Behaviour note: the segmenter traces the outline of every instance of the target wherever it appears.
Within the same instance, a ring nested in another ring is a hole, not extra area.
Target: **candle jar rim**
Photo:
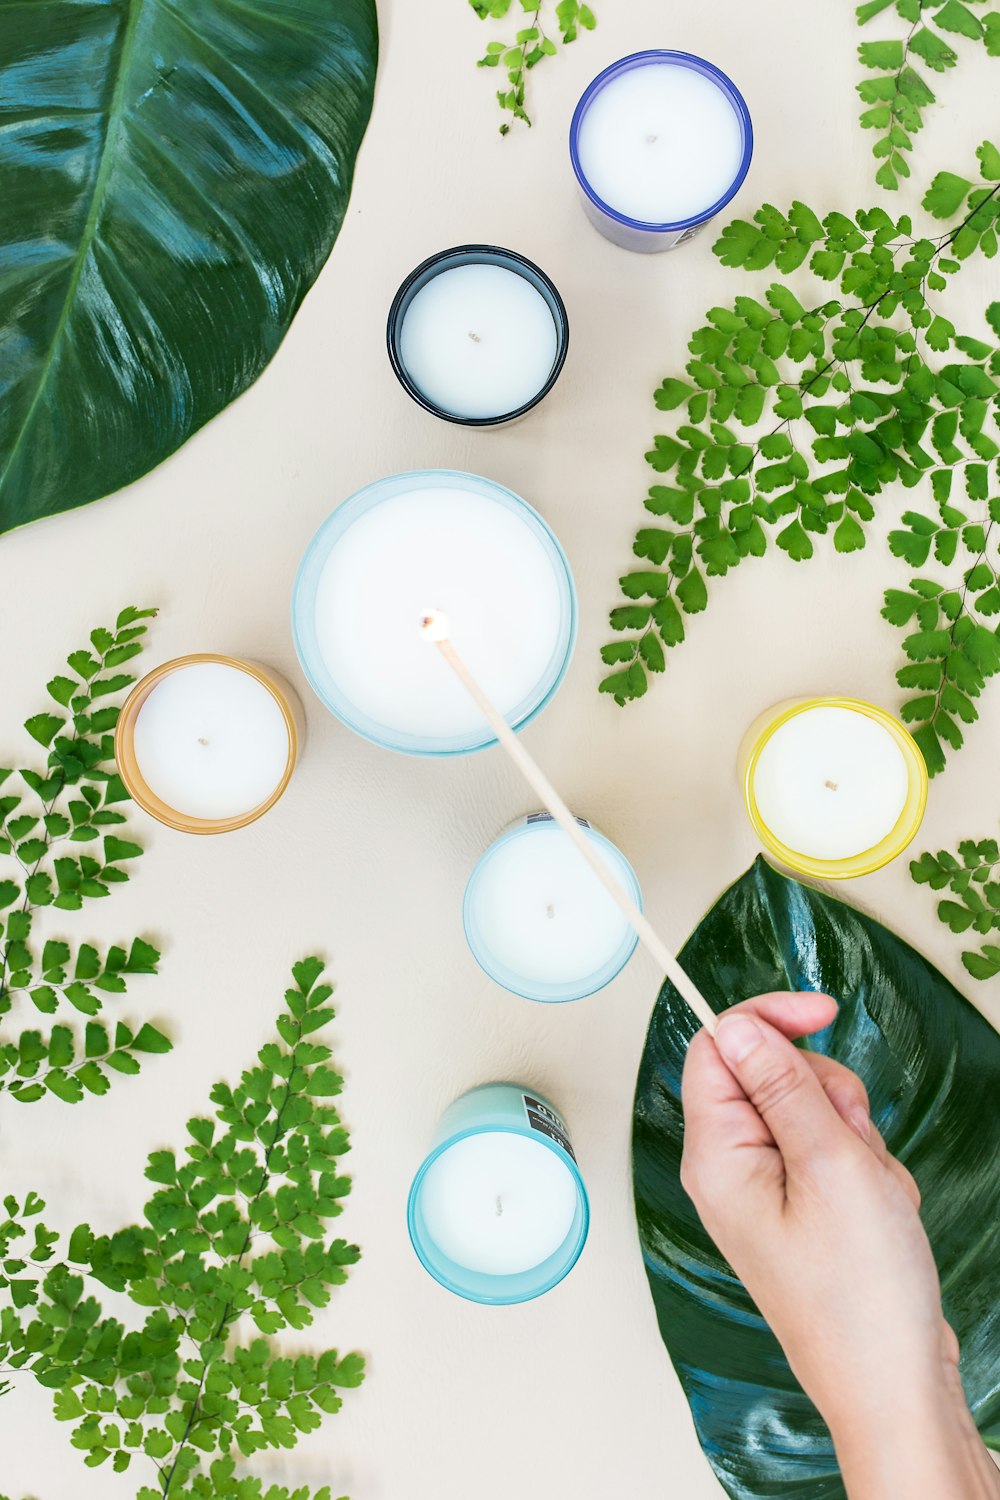
[[[920,828],[926,808],[929,784],[926,762],[914,738],[898,718],[879,706],[843,695],[798,699],[776,708],[773,718],[767,719],[749,750],[741,777],[745,805],[754,830],[766,850],[797,874],[819,879],[836,880],[861,877],[875,872],[898,858],[912,842]],[[761,755],[775,733],[796,716],[820,708],[840,708],[859,713],[877,723],[890,734],[901,751],[907,764],[908,786],[906,802],[892,828],[878,843],[853,855],[833,860],[817,858],[792,849],[772,832],[760,812],[754,789],[754,778]]]
[[[393,299],[387,319],[386,340],[389,359],[396,378],[412,400],[430,414],[455,425],[476,428],[490,428],[511,424],[525,416],[552,391],[565,365],[569,346],[569,320],[565,303],[556,285],[544,270],[524,255],[506,248],[485,243],[460,245],[434,253],[417,266],[404,278]],[[546,381],[531,399],[510,412],[484,417],[468,417],[450,412],[430,399],[412,379],[402,358],[399,345],[406,314],[415,296],[434,278],[463,264],[501,265],[531,283],[546,302],[555,324],[557,343],[556,356]]]
[[[258,820],[278,802],[290,782],[298,756],[299,731],[294,712],[280,685],[268,670],[251,661],[215,653],[195,653],[172,659],[151,670],[132,687],[121,709],[115,729],[114,753],[117,772],[133,802],[156,821],[177,831],[203,835],[213,835],[237,830]],[[157,686],[176,671],[202,664],[220,665],[245,672],[267,690],[279,708],[288,734],[288,756],[283,774],[275,789],[263,802],[243,813],[220,819],[208,819],[182,813],[157,795],[143,776],[134,749],[134,728],[143,705]]]
[[[754,142],[752,119],[742,92],[723,70],[699,55],[671,49],[647,49],[626,56],[611,64],[594,78],[578,102],[571,122],[569,140],[572,167],[581,190],[597,209],[623,227],[653,234],[679,233],[696,228],[718,215],[736,195],[748,174],[753,154]],[[677,65],[699,73],[713,81],[729,99],[741,124],[743,139],[742,157],[736,176],[727,191],[711,205],[695,214],[676,221],[658,222],[636,219],[617,210],[598,195],[591,185],[582,166],[579,153],[579,137],[584,119],[594,99],[608,83],[628,72],[652,64]]]
[[[626,967],[638,947],[638,934],[630,928],[617,949],[597,971],[575,982],[528,983],[526,977],[492,960],[485,944],[480,941],[473,914],[476,885],[487,863],[504,847],[519,838],[553,830],[565,836],[557,823],[550,818],[532,823],[522,818],[499,834],[478,859],[466,885],[462,913],[465,938],[473,958],[487,976],[508,992],[533,1002],[548,1004],[564,1004],[588,998],[606,989]],[[640,911],[644,909],[641,887],[633,866],[617,845],[586,819],[578,819],[595,842],[615,855],[627,892]]]
[[[563,593],[564,612],[559,635],[547,668],[532,693],[514,711],[513,726],[518,733],[542,713],[560,688],[572,661],[578,633],[578,607],[576,589],[569,561],[556,535],[542,515],[516,492],[483,476],[450,469],[427,469],[384,476],[346,498],[328,515],[312,537],[300,563],[292,590],[292,629],[294,645],[302,670],[321,703],[348,728],[378,747],[418,757],[439,758],[468,755],[492,748],[498,743],[489,726],[477,741],[469,733],[460,743],[432,740],[425,736],[390,730],[349,704],[331,677],[324,682],[316,671],[316,661],[323,657],[311,633],[318,578],[336,543],[354,520],[382,501],[415,490],[439,487],[476,492],[523,516],[548,550]]]
[[[590,1200],[581,1170],[574,1157],[554,1140],[523,1124],[494,1119],[489,1122],[459,1126],[440,1135],[423,1160],[411,1184],[407,1202],[407,1228],[414,1252],[427,1273],[449,1292],[481,1305],[507,1306],[525,1303],[548,1293],[563,1281],[581,1257],[590,1230]],[[431,1236],[422,1234],[419,1218],[420,1191],[431,1167],[453,1146],[466,1139],[485,1134],[509,1134],[532,1140],[553,1153],[571,1175],[577,1194],[577,1210],[573,1224],[562,1245],[540,1265],[518,1272],[494,1275],[460,1266],[442,1253],[435,1257],[428,1248],[438,1249]],[[439,1123],[438,1130],[453,1109],[476,1096],[496,1090],[534,1098],[558,1115],[543,1093],[520,1084],[503,1080],[473,1087],[454,1100]],[[531,1278],[543,1268],[548,1268],[535,1282]]]

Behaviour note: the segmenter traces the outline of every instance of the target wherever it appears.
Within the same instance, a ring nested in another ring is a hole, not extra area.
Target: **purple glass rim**
[[[746,178],[753,154],[753,129],[750,113],[742,94],[730,78],[712,63],[696,55],[674,50],[652,49],[629,55],[612,64],[600,73],[587,88],[576,107],[571,124],[569,141],[572,166],[580,187],[596,208],[623,226],[652,233],[683,231],[710,220],[734,197]],[[613,79],[626,72],[655,63],[681,66],[699,72],[717,84],[730,100],[741,123],[743,134],[743,155],[737,175],[726,193],[709,207],[695,215],[680,221],[660,223],[634,219],[620,213],[596,194],[586,177],[579,158],[579,135],[583,120],[594,98]]]

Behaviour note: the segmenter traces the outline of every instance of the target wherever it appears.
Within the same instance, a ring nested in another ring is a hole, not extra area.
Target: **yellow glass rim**
[[[835,696],[798,700],[777,712],[767,722],[749,751],[742,774],[742,788],[750,821],[763,847],[796,873],[827,880],[855,878],[875,872],[902,854],[915,837],[921,825],[926,808],[929,781],[925,760],[914,738],[900,721],[886,710],[862,700]],[[825,860],[811,857],[789,847],[772,832],[761,815],[754,792],[754,780],[757,766],[764,749],[774,734],[794,717],[818,708],[840,708],[860,713],[876,722],[890,734],[904,755],[908,771],[908,790],[904,806],[894,826],[880,842],[871,848],[838,860]]]
[[[117,771],[132,800],[149,815],[166,826],[182,832],[207,835],[233,831],[251,824],[271,809],[283,794],[291,778],[298,756],[298,729],[292,708],[278,684],[265,669],[252,662],[219,654],[201,653],[188,655],[168,661],[145,676],[132,688],[121,710],[115,731],[114,748]],[[176,671],[199,664],[216,664],[242,671],[255,680],[269,692],[281,711],[288,736],[288,757],[283,775],[272,793],[260,804],[244,813],[221,819],[199,818],[182,813],[158,797],[142,775],[134,749],[134,729],[141,707],[159,683]]]

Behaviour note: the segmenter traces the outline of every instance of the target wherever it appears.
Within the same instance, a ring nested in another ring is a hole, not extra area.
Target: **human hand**
[[[798,1050],[789,1040],[827,1027],[836,1015],[836,1002],[822,994],[763,995],[725,1013],[713,1038],[702,1030],[690,1044],[683,1080],[685,1135],[681,1179],[707,1230],[741,1279],[778,1339],[797,1378],[830,1426],[849,1493],[854,1497],[963,1500],[1000,1495],[1000,1479],[968,1413],[958,1373],[958,1342],[943,1317],[938,1273],[919,1215],[919,1193],[911,1175],[890,1155],[870,1118],[867,1094],[857,1075],[827,1057]]]

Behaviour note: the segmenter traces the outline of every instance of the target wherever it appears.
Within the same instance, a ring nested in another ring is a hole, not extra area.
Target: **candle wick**
[[[652,134],[647,137],[648,144],[654,144],[658,141],[658,137],[656,134]]]
[[[502,1217],[503,1211],[502,1199],[498,1194],[496,1201],[496,1213],[498,1217]]]
[[[208,746],[209,742],[207,738],[199,737],[197,743],[202,746]]]
[[[838,791],[838,783],[828,779],[824,783],[825,787],[833,791]]]
[[[477,343],[481,342],[481,338],[475,331],[469,330],[468,336],[473,342]]]
[[[549,919],[554,919],[555,915],[555,912],[553,904],[548,904],[546,908],[546,913]]]

